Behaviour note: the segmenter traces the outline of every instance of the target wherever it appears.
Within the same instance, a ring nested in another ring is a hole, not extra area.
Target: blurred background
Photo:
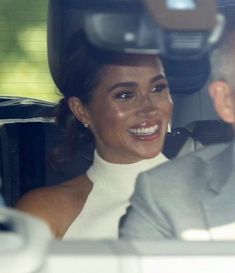
[[[47,0],[0,0],[0,96],[11,96],[22,97],[22,96],[53,102],[57,102],[59,98],[59,95],[50,75],[47,60],[47,35],[46,31],[47,17]]]

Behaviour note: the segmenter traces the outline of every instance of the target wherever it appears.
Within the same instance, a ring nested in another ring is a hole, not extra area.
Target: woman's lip
[[[129,129],[128,130],[131,135],[136,139],[140,141],[150,141],[159,138],[161,133],[162,123],[161,121],[156,121],[154,122],[144,122],[138,125],[139,126],[132,127]]]
[[[154,121],[149,121],[140,123],[135,125],[130,128],[131,130],[134,129],[148,128],[156,125],[160,126],[161,125],[161,121],[156,121],[156,120]]]
[[[155,125],[143,127],[134,128],[130,128],[128,131],[132,134],[136,136],[143,136],[152,135],[156,133],[158,131],[159,131],[160,126],[159,124],[155,124]]]
[[[160,134],[160,130],[158,130],[152,134],[141,135],[137,135],[133,134],[132,135],[136,140],[141,141],[151,141],[159,138],[161,133]]]
[[[138,139],[141,141],[152,141],[159,138],[160,134],[159,133],[149,136],[143,136]]]

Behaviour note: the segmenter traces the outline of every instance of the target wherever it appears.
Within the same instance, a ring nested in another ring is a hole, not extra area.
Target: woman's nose
[[[155,97],[154,99],[153,96],[149,95],[145,96],[142,96],[139,101],[139,108],[138,113],[141,115],[155,115],[158,110],[158,104]]]

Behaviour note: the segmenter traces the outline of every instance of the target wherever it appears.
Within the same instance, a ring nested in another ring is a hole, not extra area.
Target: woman
[[[96,147],[93,164],[85,174],[59,185],[35,190],[25,195],[17,204],[17,208],[38,216],[47,221],[57,238],[74,238],[99,239],[106,238],[113,239],[118,237],[118,223],[120,218],[125,212],[129,198],[133,192],[137,175],[141,172],[149,169],[167,160],[161,153],[168,124],[170,120],[172,111],[172,102],[169,92],[168,85],[160,59],[155,56],[149,56],[131,55],[106,52],[93,48],[88,42],[83,32],[79,32],[68,50],[67,61],[62,73],[64,79],[60,89],[64,96],[58,107],[57,121],[65,126],[70,137],[74,140],[73,133],[74,127],[83,141],[93,140]]]

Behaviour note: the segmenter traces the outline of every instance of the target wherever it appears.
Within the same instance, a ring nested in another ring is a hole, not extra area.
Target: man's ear
[[[228,123],[235,123],[235,107],[234,96],[233,91],[228,83],[221,81],[213,81],[209,86],[209,92],[212,99],[216,111],[221,118],[223,120]]]
[[[89,116],[86,108],[79,98],[75,97],[70,97],[68,100],[68,104],[70,109],[74,115],[80,122],[84,124],[88,124],[89,126]]]

